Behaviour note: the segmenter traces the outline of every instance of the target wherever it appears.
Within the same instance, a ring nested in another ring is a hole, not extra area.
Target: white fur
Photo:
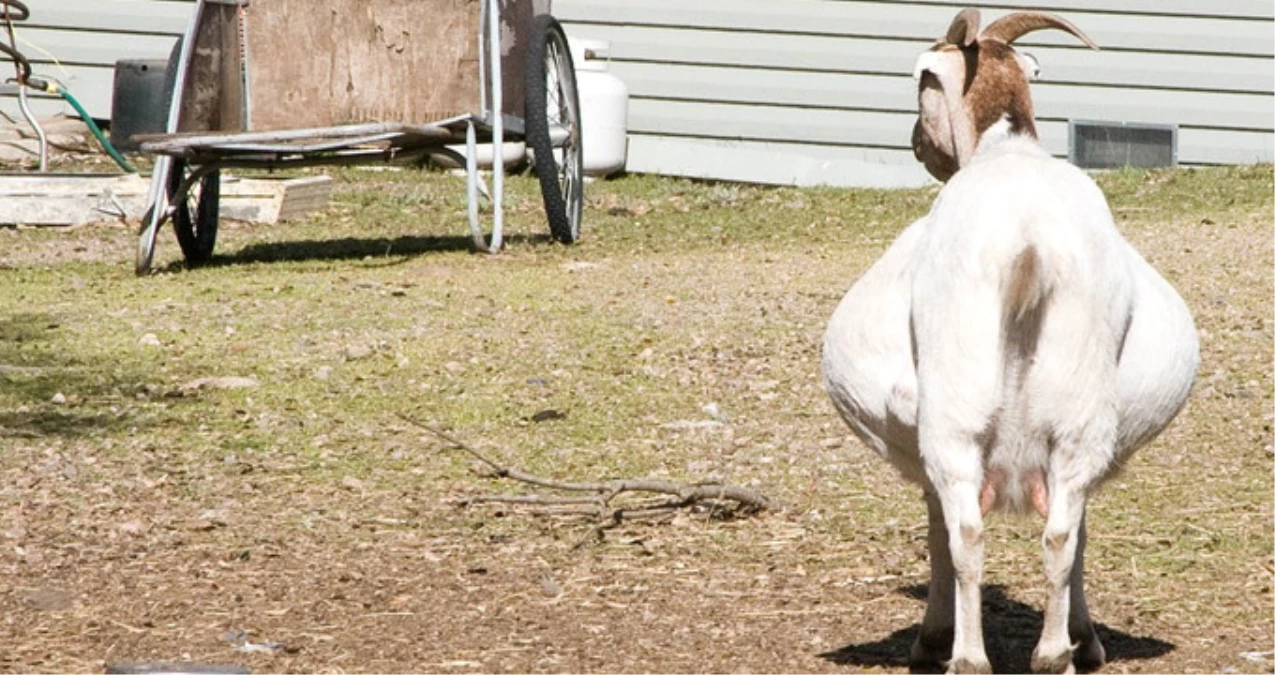
[[[1169,423],[1185,403],[1198,363],[1197,335],[1189,310],[1176,291],[1118,234],[1101,191],[1081,170],[1049,156],[1033,139],[1008,136],[1002,124],[985,132],[974,155],[944,187],[929,214],[910,225],[849,291],[832,316],[824,341],[823,374],[832,402],[855,433],[910,480],[923,485],[931,515],[931,579],[929,603],[913,656],[920,661],[942,652],[933,642],[953,630],[952,669],[986,667],[978,599],[983,553],[980,499],[985,479],[999,470],[1005,477],[994,507],[1024,511],[1030,500],[1028,475],[1040,471],[1048,491],[1048,514],[1042,539],[1049,587],[1044,629],[1034,657],[1071,660],[1074,637],[1086,658],[1102,660],[1102,648],[1093,631],[1083,599],[1084,505],[1089,492]],[[1036,265],[1026,312],[1017,322],[1003,316],[1015,263],[1025,251],[1034,251]]]

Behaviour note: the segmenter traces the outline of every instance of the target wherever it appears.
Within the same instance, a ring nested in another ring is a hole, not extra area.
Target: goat
[[[1047,592],[1043,629],[1030,663],[1035,672],[1066,672],[1103,665],[1106,653],[1091,623],[1082,586],[1086,503],[1091,492],[1173,419],[1186,402],[1198,363],[1198,338],[1190,311],[1176,291],[1118,233],[1100,188],[1078,168],[1050,156],[1037,141],[1028,80],[1037,64],[1010,45],[1025,33],[1046,28],[1061,29],[1094,46],[1076,27],[1056,16],[1034,12],[1011,13],[979,31],[977,10],[960,11],[944,38],[917,60],[919,117],[913,132],[913,150],[932,175],[946,183],[928,214],[910,225],[850,289],[832,315],[823,343],[823,377],[834,406],[858,437],[923,489],[928,514],[931,575],[925,613],[909,659],[914,667],[946,666],[950,672],[991,672],[982,637],[980,587],[984,554],[984,517],[991,511],[1038,512],[1045,520],[1042,543]]]

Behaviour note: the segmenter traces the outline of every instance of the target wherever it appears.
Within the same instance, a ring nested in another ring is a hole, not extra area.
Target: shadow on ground
[[[22,313],[0,318],[0,385],[3,389],[3,400],[10,404],[0,409],[0,437],[85,436],[113,428],[138,425],[137,421],[126,416],[108,414],[95,405],[81,406],[77,402],[84,400],[100,401],[134,394],[145,389],[147,379],[144,374],[118,363],[96,362],[78,353],[68,344],[59,318],[49,313]]]
[[[198,267],[220,267],[256,263],[322,261],[332,261],[371,258],[397,264],[407,259],[430,253],[466,251],[477,251],[472,238],[467,236],[400,236],[391,238],[346,238],[323,240],[272,242],[251,244],[235,252],[216,255]],[[512,235],[504,237],[505,245],[532,244],[545,244],[553,240],[547,235]],[[174,261],[160,271],[169,272],[188,267],[184,261]]]
[[[1004,586],[992,585],[983,588],[984,634],[989,657],[996,673],[1022,673],[1030,671],[1030,656],[1043,625],[1042,611],[1007,597]],[[917,623],[894,632],[880,640],[850,644],[834,651],[822,653],[820,657],[841,665],[899,668],[908,667],[908,654],[921,626]],[[1108,662],[1153,658],[1161,656],[1175,649],[1175,645],[1155,638],[1132,635],[1097,622],[1096,630],[1105,648]],[[919,584],[898,589],[899,593],[922,601],[926,599],[927,585]]]

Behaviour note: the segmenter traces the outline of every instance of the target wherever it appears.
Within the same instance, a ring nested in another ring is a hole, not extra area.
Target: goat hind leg
[[[1084,594],[1083,570],[1084,566],[1084,553],[1087,540],[1085,519],[1082,515],[1074,563],[1070,579],[1070,609],[1068,621],[1068,629],[1071,641],[1076,646],[1073,658],[1075,667],[1084,671],[1094,671],[1105,663],[1106,657],[1105,650],[1097,635],[1089,614]]]
[[[942,507],[937,496],[928,489],[925,494],[928,516],[928,530],[927,539],[931,571],[924,617],[909,656],[909,665],[913,672],[940,672],[951,656],[954,636],[954,572],[947,530],[944,520]]]
[[[1085,502],[1084,491],[1056,485],[1050,496],[1050,508],[1042,541],[1043,555],[1047,584],[1047,595],[1042,632],[1031,659],[1031,670],[1036,673],[1074,673],[1074,646],[1069,628],[1073,617],[1072,601],[1076,596],[1075,586],[1082,579],[1079,555],[1081,548]],[[1086,608],[1074,607],[1083,612],[1086,624],[1088,619]]]
[[[981,582],[984,553],[984,529],[979,499],[981,481],[958,480],[936,488],[942,508],[955,580],[952,655],[948,668],[948,673],[991,673],[991,667],[985,651],[982,630],[981,601]]]

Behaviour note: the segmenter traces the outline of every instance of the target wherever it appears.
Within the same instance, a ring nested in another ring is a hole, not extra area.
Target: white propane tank
[[[581,112],[583,159],[583,173],[593,176],[605,176],[623,170],[627,156],[627,114],[629,95],[628,88],[620,78],[609,72],[610,43],[605,41],[568,39],[575,71]]]

